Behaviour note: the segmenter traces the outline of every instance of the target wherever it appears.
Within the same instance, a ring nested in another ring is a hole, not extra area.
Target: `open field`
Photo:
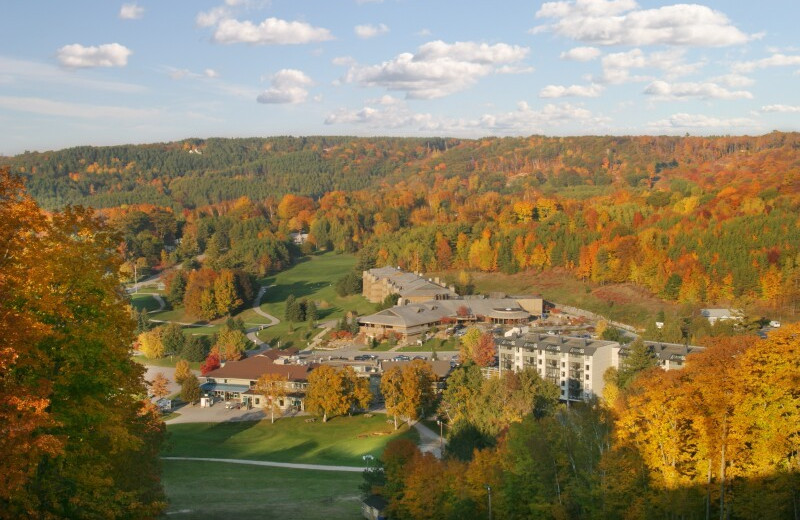
[[[679,306],[659,299],[642,288],[630,283],[600,285],[578,279],[564,269],[552,269],[544,272],[528,271],[511,275],[499,273],[472,273],[473,279],[477,292],[484,293],[499,291],[511,294],[538,294],[548,301],[577,307],[600,314],[610,319],[636,326],[642,327],[662,309],[667,315],[679,313]]]
[[[259,281],[263,285],[275,285],[266,290],[261,306],[262,310],[280,319],[282,323],[259,332],[259,337],[262,341],[276,343],[279,338],[283,347],[292,345],[303,348],[309,338],[318,333],[318,329],[309,330],[306,323],[293,324],[293,329],[290,333],[290,324],[284,321],[286,299],[291,293],[299,300],[303,299],[312,300],[316,303],[319,322],[340,319],[347,311],[354,310],[360,314],[374,312],[374,305],[358,294],[340,298],[335,291],[334,284],[352,269],[356,260],[353,255],[329,253],[305,257],[289,269]]]
[[[417,442],[417,430],[404,427],[395,432],[384,414],[376,414],[371,417],[360,416],[348,417],[336,417],[323,424],[320,419],[314,422],[306,422],[307,416],[279,419],[273,425],[267,420],[259,422],[239,421],[235,422],[176,424],[168,426],[169,437],[164,456],[210,457],[330,465],[363,466],[363,455],[370,454],[376,457],[381,454],[387,442],[398,437],[408,437]]]
[[[159,305],[155,298],[150,294],[140,293],[135,294],[130,294],[131,301],[131,305],[138,310],[144,309],[149,312],[158,309]]]
[[[354,520],[360,518],[359,486],[362,478],[360,473],[351,473],[302,470],[194,461],[163,461],[163,480],[169,503],[168,518],[193,519],[235,518],[239,520],[254,519]]]

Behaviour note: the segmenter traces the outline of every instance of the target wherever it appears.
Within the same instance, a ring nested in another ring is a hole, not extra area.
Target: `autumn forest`
[[[657,317],[655,312],[632,324],[648,339],[690,340],[707,348],[678,371],[660,371],[639,341],[619,371],[608,371],[604,395],[595,402],[569,407],[558,404],[558,389],[531,371],[487,379],[469,362],[455,370],[438,402],[427,402],[428,412],[448,420],[449,456],[439,460],[406,441],[392,441],[379,462],[381,471],[365,473],[364,493],[381,492],[393,518],[468,518],[487,514],[486,492],[493,493],[495,518],[800,518],[800,329],[796,324],[800,299],[800,134],[775,132],[758,137],[549,137],[461,139],[314,137],[303,138],[189,139],[175,143],[77,148],[0,158],[0,327],[0,421],[14,426],[0,429],[0,518],[36,517],[37,510],[59,517],[153,517],[165,508],[156,459],[165,431],[151,406],[142,404],[141,370],[127,355],[139,315],[130,320],[115,272],[126,282],[180,264],[185,268],[165,276],[165,299],[196,319],[211,320],[231,315],[254,297],[258,279],[287,269],[302,257],[322,251],[357,254],[355,270],[337,284],[337,291],[357,293],[361,270],[386,265],[443,276],[462,292],[473,292],[472,276],[541,274],[570,278],[586,288],[627,284],[687,317],[684,331],[677,316]],[[759,327],[712,327],[695,312],[709,306],[743,308],[750,317],[779,316],[785,324],[762,339],[752,333]],[[237,360],[248,341],[232,320],[223,331],[241,338],[242,347],[222,357]],[[194,345],[189,361],[202,361],[207,346]],[[653,329],[656,320],[668,321],[663,331]],[[397,389],[407,376],[396,371]]]

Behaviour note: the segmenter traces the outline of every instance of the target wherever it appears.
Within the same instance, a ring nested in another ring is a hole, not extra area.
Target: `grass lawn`
[[[420,345],[413,345],[400,348],[399,351],[404,352],[431,352],[435,346],[436,352],[445,352],[449,353],[459,351],[458,340],[452,337],[446,340],[442,340],[437,338],[431,339]]]
[[[167,357],[159,359],[151,359],[138,355],[131,358],[136,362],[146,366],[167,367],[174,368],[177,362],[180,358],[177,356]],[[199,370],[201,363],[199,362],[189,362],[189,365],[192,370]]]
[[[360,518],[360,499],[358,487],[362,480],[361,473],[323,472],[219,463],[184,461],[163,461],[163,481],[169,502],[168,518],[195,519],[234,518],[238,520],[257,519],[354,520]]]
[[[279,338],[282,346],[296,346],[303,349],[308,339],[319,333],[319,329],[309,330],[306,323],[293,324],[294,331],[290,332],[288,323],[284,321],[286,299],[291,293],[298,299],[312,300],[316,303],[319,322],[339,319],[347,312],[352,310],[362,314],[374,312],[375,306],[360,295],[340,297],[335,292],[334,284],[352,269],[356,261],[355,255],[327,253],[305,257],[289,269],[258,281],[263,285],[275,285],[267,289],[262,301],[261,309],[281,320],[280,324],[261,331],[258,336],[262,341],[276,343]]]
[[[578,279],[564,269],[551,269],[543,272],[528,271],[511,275],[499,273],[472,273],[474,283],[477,292],[484,293],[495,291],[505,292],[509,294],[539,294],[548,301],[574,306],[600,314],[610,319],[635,326],[643,327],[662,309],[669,315],[675,315],[680,307],[674,303],[666,302],[650,294],[646,290],[631,283],[601,285]]]
[[[131,294],[131,304],[138,310],[144,309],[149,312],[157,309],[160,307],[157,301],[152,295],[148,294],[139,293],[137,294]]]
[[[378,457],[382,452],[387,442],[399,437],[407,437],[416,442],[418,438],[417,431],[404,426],[395,433],[385,414],[376,414],[372,416],[336,417],[323,424],[321,420],[310,423],[306,423],[307,416],[281,419],[272,424],[267,420],[256,422],[195,423],[168,425],[169,437],[164,456],[176,456],[226,458],[352,466],[364,466],[363,455],[368,454]]]

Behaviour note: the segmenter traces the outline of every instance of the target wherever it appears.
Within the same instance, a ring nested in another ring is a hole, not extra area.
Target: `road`
[[[201,461],[208,462],[228,463],[263,466],[322,471],[355,472],[361,473],[368,468],[363,467],[343,466],[335,466],[311,464],[285,463],[253,460],[235,459],[203,458],[185,457],[162,457],[163,460]]]

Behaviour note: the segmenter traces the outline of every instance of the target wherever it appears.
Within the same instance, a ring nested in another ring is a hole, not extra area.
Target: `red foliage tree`
[[[221,366],[220,361],[218,354],[211,352],[207,357],[203,364],[200,367],[202,375],[205,375]]]

